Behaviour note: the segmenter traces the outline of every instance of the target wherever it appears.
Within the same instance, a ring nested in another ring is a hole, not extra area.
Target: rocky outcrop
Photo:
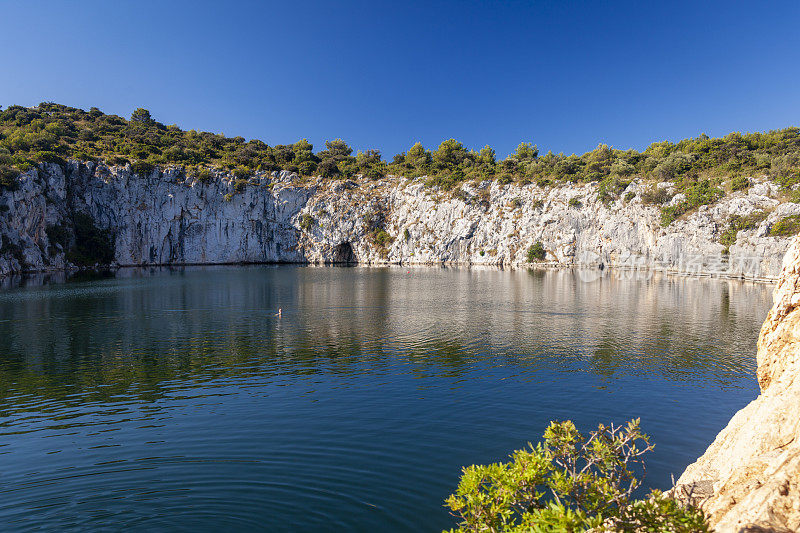
[[[88,214],[97,226],[114,236],[113,256],[118,265],[242,263],[255,262],[368,263],[526,265],[528,248],[537,241],[544,244],[547,264],[653,269],[690,274],[722,274],[755,279],[776,279],[789,240],[768,235],[771,225],[787,215],[800,214],[800,204],[780,202],[777,186],[765,180],[678,220],[666,228],[661,226],[659,208],[643,203],[644,185],[634,181],[615,201],[601,202],[596,184],[544,188],[487,182],[444,192],[426,187],[421,179],[387,178],[379,181],[302,179],[287,172],[257,175],[245,181],[220,173],[203,182],[184,175],[180,169],[155,170],[149,175],[133,175],[129,168],[71,161],[66,167],[47,163],[22,175],[19,190],[0,193],[0,273],[57,270],[71,266],[68,250],[75,240],[71,230],[75,213]],[[739,232],[737,242],[728,248],[719,241],[732,216],[747,216],[757,212],[763,215],[756,228]]]
[[[758,342],[758,379],[761,390],[759,397],[735,415],[699,460],[689,466],[677,482],[677,489],[683,493],[692,492],[703,500],[716,531],[800,531],[800,239],[796,239],[784,258],[782,271],[773,295],[774,304],[761,330]]]

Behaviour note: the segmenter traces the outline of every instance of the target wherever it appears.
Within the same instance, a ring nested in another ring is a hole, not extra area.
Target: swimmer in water
[[[281,317],[282,315],[282,310],[283,309],[279,308],[277,314],[274,316]]]

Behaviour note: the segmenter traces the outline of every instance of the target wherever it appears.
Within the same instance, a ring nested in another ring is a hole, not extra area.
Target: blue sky
[[[341,2],[63,1],[0,1],[0,105],[30,105],[50,101],[128,116],[135,107],[146,107],[163,123],[265,140],[269,144],[290,143],[306,137],[319,149],[325,140],[340,137],[358,149],[379,148],[387,158],[419,141],[431,148],[453,136],[472,149],[491,144],[504,157],[522,140],[537,143],[540,149],[582,153],[603,142],[619,148],[643,148],[650,142],[694,136],[704,132],[715,137],[733,131],[758,131],[800,124],[800,1],[779,2]]]

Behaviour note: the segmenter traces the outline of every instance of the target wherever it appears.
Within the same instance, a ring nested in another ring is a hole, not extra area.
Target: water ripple
[[[453,526],[441,502],[454,487],[462,465],[502,460],[513,449],[537,440],[549,420],[572,418],[582,427],[640,416],[658,446],[649,464],[649,485],[662,487],[706,446],[730,415],[756,395],[754,341],[770,303],[769,286],[714,280],[662,280],[579,283],[571,273],[446,269],[367,269],[249,267],[148,272],[95,281],[13,289],[0,294],[0,530],[54,530],[357,530],[406,531],[435,530]]]

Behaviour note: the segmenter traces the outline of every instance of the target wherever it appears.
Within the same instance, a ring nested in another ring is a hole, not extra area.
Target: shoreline
[[[62,274],[66,277],[78,275],[82,273],[99,273],[151,268],[166,269],[218,267],[277,266],[385,268],[450,268],[508,270],[555,271],[575,271],[582,276],[582,281],[589,283],[602,279],[611,279],[620,280],[624,274],[630,280],[638,278],[643,282],[660,275],[669,278],[698,279],[713,279],[768,284],[776,284],[779,276],[748,276],[740,273],[732,274],[716,271],[687,272],[676,268],[635,268],[611,265],[603,268],[550,262],[532,263],[514,263],[500,264],[454,262],[448,261],[434,262],[348,262],[272,261],[254,261],[250,262],[189,262],[171,263],[125,264],[91,267],[40,269],[4,273],[0,274],[0,284],[16,278],[19,281],[39,276],[57,276]]]

